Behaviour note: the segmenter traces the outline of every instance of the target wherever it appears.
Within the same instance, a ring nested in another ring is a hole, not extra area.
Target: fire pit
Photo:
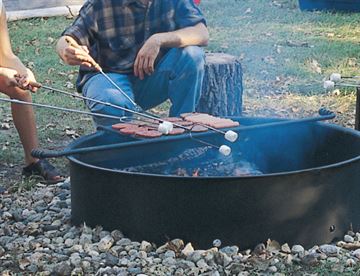
[[[312,123],[256,129],[240,133],[239,141],[232,145],[233,153],[226,157],[188,137],[180,137],[170,140],[165,139],[151,140],[133,144],[133,139],[107,130],[101,130],[96,133],[81,138],[70,145],[68,149],[77,149],[99,145],[123,143],[127,146],[116,149],[74,155],[69,158],[71,166],[72,220],[75,224],[101,225],[108,229],[121,229],[127,237],[138,241],[146,240],[160,244],[168,239],[181,238],[200,247],[209,247],[214,239],[220,239],[224,244],[236,244],[243,248],[250,247],[270,237],[281,242],[300,243],[306,246],[328,242],[341,237],[349,227],[360,228],[359,196],[360,192],[360,132],[324,123]],[[247,118],[239,120],[243,126],[273,121],[271,119]],[[224,144],[223,137],[214,133],[202,138],[213,144]]]

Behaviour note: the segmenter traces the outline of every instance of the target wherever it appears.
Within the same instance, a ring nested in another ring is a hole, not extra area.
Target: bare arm
[[[189,46],[207,46],[209,38],[209,34],[206,27],[202,22],[194,26],[188,27],[171,32],[162,33],[158,33],[153,35],[148,39],[140,50],[135,61],[134,66],[134,75],[140,77],[138,78],[143,79],[145,74],[150,75],[154,72],[154,66],[155,60],[159,53],[161,48],[179,48]]]
[[[151,38],[157,40],[161,47],[173,48],[177,48],[189,46],[193,45],[200,46],[204,46],[208,45],[209,35],[208,31],[206,27],[202,22],[194,26],[188,27],[171,32],[154,34]]]
[[[7,27],[6,16],[4,8],[0,11],[0,74],[8,78],[9,80],[9,84],[13,84],[19,82],[14,79],[14,76],[17,74],[22,75],[21,82],[20,84],[25,87],[29,85],[29,81],[36,81],[32,72],[26,68],[20,60],[13,52],[11,47],[10,40]],[[36,89],[30,89],[35,91]]]

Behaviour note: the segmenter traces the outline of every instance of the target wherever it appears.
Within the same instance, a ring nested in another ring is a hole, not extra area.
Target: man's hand
[[[24,90],[31,90],[29,91],[34,92],[38,91],[36,87],[31,86],[31,82],[36,83],[35,77],[34,76],[32,72],[28,69],[25,70],[27,71],[23,74],[19,74],[16,70],[9,68],[1,68],[0,73],[0,75],[4,76],[6,81],[6,85],[10,87],[18,87]]]
[[[134,64],[134,75],[142,80],[144,79],[145,75],[151,75],[154,71],[154,67],[155,61],[160,51],[161,46],[161,42],[160,39],[158,39],[156,35],[153,35],[146,41],[138,53]]]
[[[19,87],[25,90],[29,90],[32,92],[36,92],[38,88],[31,85],[31,83],[36,83],[36,80],[32,71],[28,69],[26,69],[26,73],[24,74],[19,74],[15,75],[15,80],[16,78]]]
[[[72,37],[66,36],[61,38],[60,39],[57,46],[57,50],[60,56],[64,61],[66,63],[70,65],[83,65],[89,67],[96,67],[97,64],[91,56],[90,56],[88,47],[79,45]]]
[[[0,76],[4,76],[5,78],[6,85],[11,87],[18,86],[18,83],[15,77],[18,73],[16,70],[8,68],[0,68]]]

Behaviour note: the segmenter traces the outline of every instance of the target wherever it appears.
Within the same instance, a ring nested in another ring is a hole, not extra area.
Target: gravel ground
[[[108,232],[99,227],[93,229],[86,226],[75,227],[70,224],[70,181],[51,186],[38,185],[30,191],[14,193],[4,193],[0,195],[0,267],[1,275],[137,275],[204,275],[212,276],[223,275],[286,275],[295,270],[305,271],[312,270],[325,265],[331,266],[331,270],[343,274],[358,275],[360,260],[360,233],[349,232],[340,243],[315,246],[307,251],[300,245],[279,244],[275,241],[268,240],[266,244],[259,244],[252,250],[240,251],[237,245],[222,247],[220,240],[214,240],[213,248],[202,250],[195,250],[190,243],[186,244],[180,239],[176,239],[158,247],[147,241],[136,242],[128,239],[118,230]],[[312,273],[306,275],[317,275]]]

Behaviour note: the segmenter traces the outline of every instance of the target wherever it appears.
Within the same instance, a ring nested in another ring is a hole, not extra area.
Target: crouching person
[[[198,7],[190,0],[156,0],[118,1],[92,0],[86,2],[72,26],[65,30],[57,45],[57,51],[60,57],[69,65],[81,65],[76,89],[86,97],[111,103],[129,109],[134,109],[137,105],[146,110],[151,108],[163,102],[167,99],[171,100],[170,116],[177,116],[182,113],[195,111],[200,95],[204,73],[204,53],[201,47],[207,44],[209,35],[204,17]],[[86,101],[88,108],[93,112],[119,116],[130,115],[118,109],[90,101]],[[122,89],[123,93],[94,68],[98,66]],[[97,124],[108,125],[114,122],[110,120],[94,118]]]

